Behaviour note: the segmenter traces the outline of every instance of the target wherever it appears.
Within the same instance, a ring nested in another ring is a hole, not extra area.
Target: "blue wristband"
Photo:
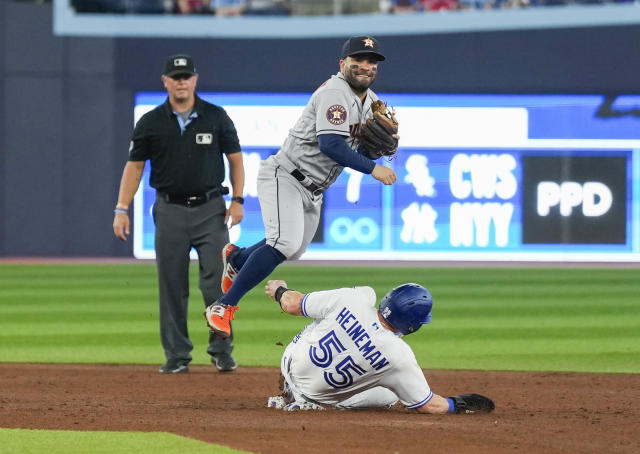
[[[452,398],[446,398],[447,401],[449,405],[449,410],[448,408],[447,413],[451,413],[455,412],[455,404]]]

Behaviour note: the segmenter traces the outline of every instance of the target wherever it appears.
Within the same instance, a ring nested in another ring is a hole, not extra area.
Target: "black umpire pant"
[[[222,295],[220,284],[222,271],[221,250],[229,240],[228,229],[224,222],[226,207],[222,196],[216,196],[199,206],[191,207],[167,202],[159,195],[153,208],[153,216],[155,224],[155,245],[159,290],[159,312],[161,341],[167,361],[176,364],[187,364],[192,360],[191,352],[193,345],[189,338],[187,326],[188,311],[190,251],[192,247],[196,249],[199,259],[199,287],[203,295],[205,308]],[[226,340],[210,332],[207,352],[211,355],[218,353],[231,353],[233,334]],[[203,319],[201,329],[207,329]]]

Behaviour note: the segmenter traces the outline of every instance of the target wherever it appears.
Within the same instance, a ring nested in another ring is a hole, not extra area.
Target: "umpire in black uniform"
[[[139,119],[134,131],[129,151],[129,159],[123,172],[113,226],[115,235],[124,241],[130,233],[129,206],[138,188],[146,160],[151,163],[150,185],[156,189],[156,202],[153,208],[155,227],[155,245],[159,287],[160,334],[167,361],[158,369],[162,373],[185,373],[192,358],[190,353],[193,348],[187,329],[189,254],[192,247],[196,249],[199,258],[200,272],[199,286],[206,306],[222,295],[220,280],[222,272],[221,250],[229,240],[227,224],[231,219],[231,225],[239,224],[243,216],[243,200],[244,172],[241,149],[234,124],[223,109],[200,99],[195,92],[198,76],[192,58],[187,55],[174,55],[167,60],[162,81],[168,93],[167,101]],[[208,352],[219,371],[226,372],[233,371],[237,366],[232,356],[232,337],[225,339],[210,333]],[[223,153],[227,156],[233,193],[232,201],[228,209],[222,196],[229,191],[221,186],[225,175]]]

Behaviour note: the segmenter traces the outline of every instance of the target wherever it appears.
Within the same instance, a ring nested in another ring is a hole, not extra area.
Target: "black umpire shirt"
[[[222,108],[202,100],[196,94],[193,112],[197,112],[197,117],[191,119],[183,134],[168,99],[161,105],[142,116],[135,127],[130,146],[129,161],[145,161],[149,159],[151,163],[150,185],[160,192],[185,196],[202,194],[221,186],[224,180],[225,172],[222,154],[231,154],[241,151],[237,133],[232,121]]]

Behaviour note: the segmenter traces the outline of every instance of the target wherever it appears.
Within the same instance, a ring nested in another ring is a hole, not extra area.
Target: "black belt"
[[[195,207],[203,204],[215,197],[229,193],[229,188],[225,187],[216,188],[205,193],[192,195],[171,194],[158,191],[158,196],[160,197],[168,203],[183,205],[189,207]]]
[[[297,169],[295,169],[289,173],[295,178],[308,190],[315,196],[322,194],[325,190],[313,182],[301,172]]]

